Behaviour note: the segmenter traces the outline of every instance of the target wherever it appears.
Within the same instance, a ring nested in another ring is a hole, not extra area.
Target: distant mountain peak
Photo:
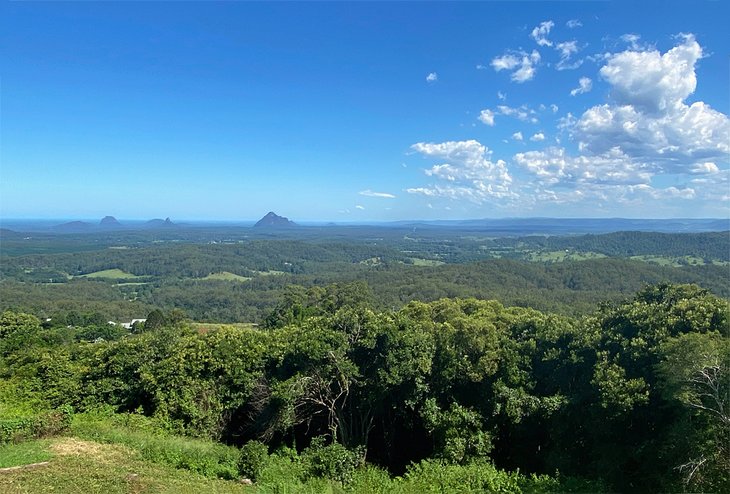
[[[159,219],[154,219],[150,220],[145,223],[145,227],[150,228],[156,228],[175,227],[179,225],[174,224],[168,216],[165,220]]]
[[[121,225],[117,219],[113,216],[105,216],[105,217],[101,219],[99,225],[103,227],[116,227],[121,226]]]
[[[285,217],[280,216],[275,213],[270,211],[253,226],[256,227],[289,227],[298,226],[294,222]]]

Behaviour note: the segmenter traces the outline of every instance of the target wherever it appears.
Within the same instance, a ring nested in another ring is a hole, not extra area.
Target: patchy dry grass
[[[189,471],[181,470],[144,460],[136,451],[121,445],[105,444],[68,437],[63,437],[50,440],[33,441],[51,457],[49,463],[41,468],[12,470],[0,473],[0,492],[11,494],[22,493],[102,493],[106,494],[127,493],[246,493],[255,490],[237,482],[207,478]]]
[[[120,462],[123,458],[133,453],[131,449],[118,445],[103,444],[91,441],[80,440],[76,438],[67,437],[58,439],[51,444],[49,448],[51,452],[58,456],[77,456],[92,457],[100,463],[105,464]]]

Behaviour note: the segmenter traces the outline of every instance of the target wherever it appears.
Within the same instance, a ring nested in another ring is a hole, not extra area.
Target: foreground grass
[[[580,492],[606,492],[605,486],[599,483],[554,476],[537,476],[499,470],[487,459],[477,459],[465,465],[452,465],[437,459],[425,460],[410,466],[404,476],[392,477],[387,471],[371,465],[356,466],[342,447],[320,446],[300,452],[285,448],[269,454],[265,449],[255,458],[256,470],[241,466],[239,459],[244,458],[240,449],[213,441],[176,435],[170,431],[175,427],[168,422],[136,413],[117,413],[110,407],[73,415],[70,424],[57,437],[34,439],[30,436],[24,442],[0,444],[0,468],[19,467],[0,471],[0,493],[54,493],[192,493],[361,494],[379,493],[388,494],[498,493],[503,494]],[[26,412],[21,400],[4,411]],[[254,486],[241,483],[241,474],[254,478]],[[4,395],[13,397],[6,388]]]
[[[5,468],[47,461],[53,456],[49,450],[50,440],[37,440],[15,444],[0,444],[0,468]]]
[[[124,493],[240,493],[253,492],[252,488],[233,481],[213,479],[191,472],[144,460],[137,451],[122,445],[103,444],[70,437],[60,437],[54,439],[4,446],[2,454],[27,448],[35,448],[43,450],[49,460],[49,464],[32,468],[0,472],[0,492],[11,494],[20,493],[103,493],[107,494]]]
[[[173,435],[167,433],[152,419],[137,414],[121,414],[111,415],[104,413],[79,414],[75,417],[70,430],[71,434],[82,439],[102,443],[122,445],[135,451],[141,458],[174,468],[188,470],[211,478],[234,479],[238,477],[237,463],[239,454],[238,448],[211,441]]]

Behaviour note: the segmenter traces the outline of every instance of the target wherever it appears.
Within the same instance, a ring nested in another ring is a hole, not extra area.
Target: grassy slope
[[[47,461],[53,456],[49,450],[50,440],[39,440],[35,441],[30,441],[17,444],[0,444],[0,468],[12,467]]]
[[[253,489],[234,481],[208,478],[186,470],[176,469],[162,464],[144,460],[138,452],[126,446],[115,444],[106,444],[69,437],[60,437],[52,439],[7,446],[3,452],[8,453],[18,449],[40,449],[50,461],[48,465],[28,469],[0,472],[0,493],[31,493],[44,492],[67,493],[177,493],[194,493],[205,492],[238,493],[252,492]],[[41,457],[34,457],[35,462]]]

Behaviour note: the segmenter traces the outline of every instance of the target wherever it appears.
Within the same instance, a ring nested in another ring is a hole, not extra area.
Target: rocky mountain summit
[[[285,217],[280,216],[273,212],[269,212],[255,224],[254,227],[283,228],[298,226],[294,222]]]

